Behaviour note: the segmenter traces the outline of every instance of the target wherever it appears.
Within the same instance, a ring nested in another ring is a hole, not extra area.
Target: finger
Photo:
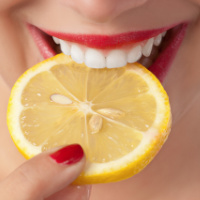
[[[89,200],[91,191],[91,187],[90,185],[86,185],[80,186],[71,185],[66,188],[58,192],[47,199],[48,200]]]
[[[57,151],[50,154],[48,153],[43,153],[31,159],[21,166],[16,170],[6,179],[1,183],[0,188],[0,198],[5,200],[9,199],[22,200],[35,200],[47,198],[49,196],[66,187],[71,183],[78,177],[82,170],[84,166],[85,162],[84,153],[80,145],[75,144],[63,148]]]

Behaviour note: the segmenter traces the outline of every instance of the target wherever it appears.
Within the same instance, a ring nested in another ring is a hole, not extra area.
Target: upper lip
[[[70,33],[58,32],[53,31],[44,29],[42,28],[38,28],[47,34],[69,42],[77,43],[88,47],[100,49],[116,48],[125,45],[132,43],[135,43],[150,39],[151,38],[158,35],[159,34],[172,28],[177,25],[171,25],[171,26],[159,28],[160,29],[155,29],[138,31],[134,31],[117,34],[111,35],[106,35],[86,34],[74,34]]]

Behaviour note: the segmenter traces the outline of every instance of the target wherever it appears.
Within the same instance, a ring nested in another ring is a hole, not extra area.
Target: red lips
[[[42,29],[41,30],[49,35],[53,36],[66,41],[77,43],[93,48],[102,49],[114,48],[118,47],[132,43],[143,41],[158,35],[159,34],[175,26],[175,25],[171,26],[170,26],[157,29],[140,31],[123,33],[119,34],[111,35],[94,35],[78,34],[74,34],[58,32]]]

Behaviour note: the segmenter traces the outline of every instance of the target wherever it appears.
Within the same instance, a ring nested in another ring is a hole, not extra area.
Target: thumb
[[[84,166],[85,162],[84,153],[80,145],[74,144],[65,147],[55,152],[51,153],[43,153],[31,159],[25,163],[17,169],[4,180],[0,185],[0,199],[8,200],[12,199],[19,200],[33,200],[44,199],[61,190],[67,186],[71,183],[78,177],[82,170]]]

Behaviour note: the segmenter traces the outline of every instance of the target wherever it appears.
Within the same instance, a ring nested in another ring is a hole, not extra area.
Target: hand
[[[70,185],[79,175],[83,169],[85,162],[85,158],[84,153],[82,149],[79,145],[71,145],[58,150],[59,151],[54,152],[46,152],[39,155],[29,160],[19,167],[4,180],[0,184],[0,199],[5,200],[70,200],[85,200],[89,199],[90,187],[88,186],[80,186]]]

